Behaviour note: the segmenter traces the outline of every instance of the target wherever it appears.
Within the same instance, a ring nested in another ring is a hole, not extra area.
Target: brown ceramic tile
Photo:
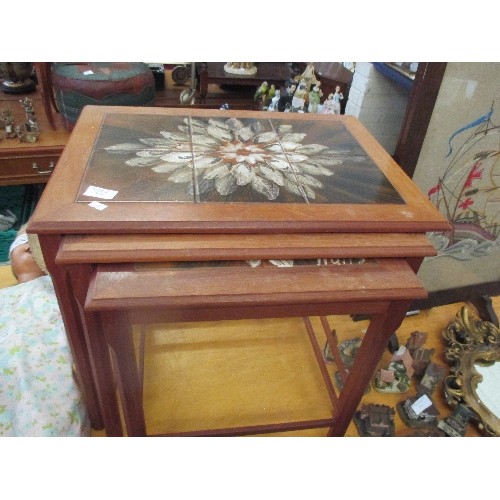
[[[90,185],[120,191],[113,201],[175,201],[224,203],[247,202],[353,204],[400,204],[404,202],[376,165],[350,134],[342,123],[326,123],[309,120],[290,122],[284,117],[268,119],[258,119],[227,117],[188,117],[147,114],[139,115],[111,113],[106,115],[85,173],[81,193]],[[89,201],[80,194],[79,201]]]

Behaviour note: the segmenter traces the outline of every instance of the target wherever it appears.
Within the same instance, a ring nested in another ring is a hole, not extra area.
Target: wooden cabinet
[[[64,128],[58,114],[54,118],[56,126],[54,130],[49,123],[43,107],[40,93],[36,91],[25,95],[17,95],[0,93],[0,109],[8,109],[12,112],[16,125],[24,122],[24,111],[19,100],[25,97],[32,99],[36,117],[40,124],[41,131],[38,141],[32,144],[20,142],[19,138],[11,139],[4,138],[0,139],[0,185],[46,184],[69,138],[70,133]]]
[[[38,148],[18,150],[14,149],[8,150],[1,150],[0,155],[0,185],[33,184],[47,183],[62,151],[63,147],[58,148]]]
[[[236,75],[225,72],[223,62],[213,62],[209,63],[202,63],[200,77],[200,97],[201,103],[205,103],[207,99],[208,89],[209,84],[255,87],[251,93],[252,95],[262,82],[266,81],[270,84],[275,84],[277,88],[283,87],[287,81],[292,77],[292,72],[286,63],[271,63],[261,62],[257,63],[257,73],[254,75]],[[253,104],[252,107],[258,108],[257,104]]]

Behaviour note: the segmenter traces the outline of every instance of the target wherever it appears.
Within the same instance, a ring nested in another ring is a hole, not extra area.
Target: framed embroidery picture
[[[439,253],[436,257],[426,258],[419,272],[419,276],[431,294],[432,305],[471,300],[484,295],[498,295],[500,290],[500,89],[498,82],[500,63],[447,63],[446,68],[414,173],[413,179],[431,201],[449,221],[452,227],[451,231],[427,233]]]

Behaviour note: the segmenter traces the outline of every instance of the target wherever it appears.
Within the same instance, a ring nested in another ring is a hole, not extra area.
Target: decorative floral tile
[[[186,117],[155,115],[133,115],[109,113],[105,118],[86,171],[83,186],[93,185],[118,191],[115,201],[145,201],[233,203],[314,203],[343,204],[388,203],[399,204],[403,201],[379,169],[348,131],[342,123],[311,120],[299,120],[223,117]]]

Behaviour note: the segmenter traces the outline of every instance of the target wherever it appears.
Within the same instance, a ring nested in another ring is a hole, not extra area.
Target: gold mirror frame
[[[460,404],[464,405],[474,413],[472,420],[476,421],[482,434],[486,436],[500,436],[500,419],[494,414],[482,403],[477,394],[477,386],[483,379],[482,375],[474,368],[476,364],[490,366],[500,361],[500,331],[496,326],[489,322],[480,319],[473,305],[467,304],[460,309],[455,318],[442,333],[448,345],[445,349],[445,356],[450,368],[450,374],[444,379],[444,392],[447,403],[453,408]]]

